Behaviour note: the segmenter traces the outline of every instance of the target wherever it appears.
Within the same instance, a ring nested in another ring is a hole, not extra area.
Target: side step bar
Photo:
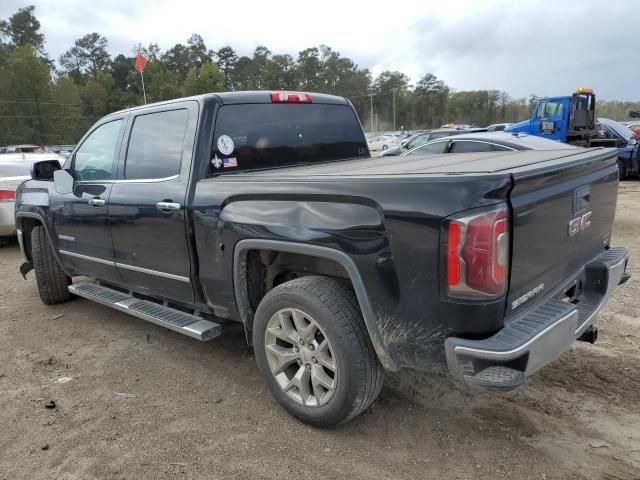
[[[71,293],[115,309],[196,339],[203,341],[211,340],[221,334],[221,325],[204,319],[200,317],[148,301],[139,299],[122,292],[89,282],[72,284],[68,288]]]

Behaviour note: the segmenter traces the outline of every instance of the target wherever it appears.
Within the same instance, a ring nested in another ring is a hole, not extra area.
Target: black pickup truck
[[[595,342],[597,315],[616,286],[626,281],[627,249],[609,245],[619,183],[615,149],[475,153],[371,159],[359,120],[351,104],[341,97],[291,92],[238,92],[206,95],[139,107],[108,115],[90,129],[61,168],[54,162],[39,162],[16,193],[16,222],[25,260],[21,273],[34,269],[40,295],[45,304],[59,303],[78,295],[204,341],[220,335],[222,319],[241,322],[254,349],[258,367],[275,399],[290,413],[313,425],[330,426],[345,422],[367,408],[380,392],[384,369],[448,370],[459,380],[476,388],[510,390],[524,384],[525,378],[562,354],[577,339]]]

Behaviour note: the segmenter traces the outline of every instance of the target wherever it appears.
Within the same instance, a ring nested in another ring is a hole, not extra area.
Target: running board
[[[221,325],[181,311],[148,301],[139,299],[125,293],[93,283],[87,282],[70,285],[68,288],[71,293],[137,317],[166,328],[202,341],[207,341],[221,334]]]

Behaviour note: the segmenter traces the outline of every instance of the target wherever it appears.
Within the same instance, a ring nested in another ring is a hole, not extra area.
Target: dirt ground
[[[473,393],[444,377],[406,371],[390,375],[378,400],[366,413],[341,428],[323,431],[303,425],[280,409],[263,385],[240,328],[233,326],[207,345],[83,299],[47,308],[39,300],[32,272],[26,282],[19,275],[20,254],[16,243],[0,250],[0,479],[172,479],[323,478],[552,479],[640,480],[640,214],[640,181],[621,183],[613,243],[631,248],[633,278],[617,291],[600,320],[600,339],[596,345],[579,344],[531,379],[527,387],[512,394]],[[44,408],[50,400],[55,401],[55,409]]]

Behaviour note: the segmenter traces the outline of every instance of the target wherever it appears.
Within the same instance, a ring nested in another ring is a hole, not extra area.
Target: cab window
[[[138,115],[134,120],[126,156],[124,178],[128,180],[155,179],[168,178],[179,174],[183,149],[188,120],[188,111],[183,109]]]
[[[445,141],[442,141],[440,142],[436,142],[423,145],[408,153],[408,155],[436,154],[441,154],[446,152],[446,148],[449,142]]]
[[[79,148],[74,157],[72,171],[75,177],[79,181],[103,181],[112,179],[112,169],[117,147],[120,139],[123,121],[120,119],[103,124],[98,127],[90,134]]]
[[[540,104],[538,114],[539,118],[558,117],[562,116],[562,102],[556,101],[545,101]]]
[[[493,145],[488,143],[483,142],[467,141],[454,141],[450,150],[450,153],[459,153],[482,152],[488,152],[495,151]]]

